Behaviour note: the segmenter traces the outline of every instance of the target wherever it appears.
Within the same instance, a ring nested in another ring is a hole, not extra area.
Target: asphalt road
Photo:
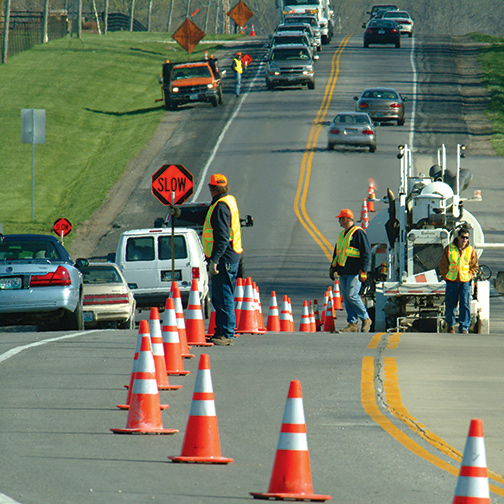
[[[88,331],[84,333],[0,333],[0,504],[169,502],[176,504],[240,502],[268,488],[289,381],[298,378],[302,384],[314,490],[340,503],[435,504],[449,502],[453,497],[460,460],[471,417],[484,419],[488,465],[493,472],[492,503],[504,502],[502,382],[503,323],[501,299],[493,297],[491,335],[373,334],[290,334],[242,335],[233,347],[196,349],[194,354],[209,353],[222,452],[236,461],[228,466],[174,465],[166,457],[180,454],[199,359],[185,360],[190,376],[169,379],[183,389],[159,394],[171,406],[162,413],[164,426],[181,430],[173,436],[117,436],[108,429],[125,426],[127,414],[114,406],[125,400],[136,340],[135,331]],[[148,168],[128,206],[94,252],[98,255],[114,250],[121,229],[148,226],[165,209],[150,195],[150,176],[164,162],[180,162],[204,182],[198,199],[207,198],[205,184],[212,172],[226,173],[242,214],[253,214],[256,225],[244,233],[248,273],[260,287],[264,312],[271,289],[291,297],[298,325],[302,299],[321,298],[328,283],[327,272],[332,245],[339,231],[335,216],[342,207],[359,212],[370,178],[376,182],[377,196],[398,185],[397,145],[404,143],[417,146],[416,169],[424,170],[434,163],[439,142],[446,142],[453,163],[453,146],[468,139],[463,120],[452,130],[427,136],[426,113],[439,123],[446,110],[446,101],[434,99],[437,94],[457,97],[456,78],[440,81],[438,73],[428,74],[430,52],[419,42],[404,38],[400,51],[392,47],[363,50],[360,37],[340,37],[324,48],[317,66],[317,88],[266,92],[259,64],[247,70],[245,94],[238,100],[227,93],[224,108],[196,107],[175,112],[176,130]],[[377,153],[354,149],[326,151],[325,129],[335,112],[354,109],[353,97],[368,85],[394,85],[411,98],[407,125],[379,127]],[[495,213],[499,205],[501,160],[491,156],[469,155],[463,165],[473,170],[473,187],[482,189],[483,201],[473,210],[494,241],[503,241]],[[250,49],[258,63],[262,50],[259,44]],[[453,118],[458,121],[463,112],[457,110],[453,99]],[[499,255],[487,254],[493,265],[499,266]],[[453,62],[446,52],[446,76]],[[336,323],[345,326],[343,314]]]

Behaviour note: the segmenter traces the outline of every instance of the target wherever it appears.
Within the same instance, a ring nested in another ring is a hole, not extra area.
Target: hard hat
[[[237,52],[236,56],[237,55],[238,56],[242,56],[242,53],[241,52]]]
[[[227,184],[227,179],[224,175],[220,174],[212,174],[210,180],[210,185],[215,186],[226,186]]]
[[[348,209],[343,209],[339,212],[341,213],[335,217],[338,218],[348,218],[353,220],[354,219],[354,215],[352,211]]]

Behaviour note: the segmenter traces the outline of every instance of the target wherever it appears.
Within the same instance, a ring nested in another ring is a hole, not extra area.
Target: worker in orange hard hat
[[[372,322],[359,294],[361,285],[367,278],[367,272],[370,267],[370,246],[365,231],[360,227],[355,225],[353,212],[348,209],[342,209],[337,217],[340,225],[343,229],[338,238],[334,251],[329,273],[332,280],[338,273],[341,294],[343,298],[347,315],[347,326],[339,332],[358,332],[358,320],[362,321],[361,332],[369,332]]]
[[[237,97],[240,95],[241,85],[241,79],[244,67],[242,60],[242,52],[237,52],[235,57],[233,60],[231,67],[235,75],[235,94]]]
[[[236,324],[234,301],[234,289],[241,257],[243,251],[241,239],[241,227],[237,203],[234,197],[229,194],[228,182],[226,176],[222,174],[213,174],[210,179],[209,188],[212,199],[208,210],[204,205],[199,212],[192,210],[184,212],[184,207],[169,206],[168,214],[178,217],[182,216],[186,220],[203,224],[202,242],[205,255],[208,262],[208,270],[211,277],[211,295],[212,303],[215,309],[215,333],[211,340],[217,345],[234,345]]]

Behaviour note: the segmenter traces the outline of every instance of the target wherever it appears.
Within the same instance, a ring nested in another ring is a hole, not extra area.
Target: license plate
[[[22,287],[22,277],[9,277],[7,278],[1,278],[0,281],[0,289],[3,290],[8,290],[21,289]]]
[[[198,94],[191,94],[190,96],[190,100],[198,100],[199,96]]]
[[[296,78],[295,76],[289,76],[288,79],[289,81],[293,81],[297,79]]]
[[[375,117],[384,117],[385,114],[381,112],[377,112],[375,115]]]
[[[378,30],[378,33],[381,34],[385,34],[385,30]]]
[[[345,129],[346,133],[351,133],[349,134],[357,133],[357,128],[347,128]]]
[[[161,271],[161,281],[172,281],[172,271],[170,270],[168,271]],[[175,281],[181,281],[182,279],[181,270],[175,270]]]
[[[94,319],[94,312],[84,311],[83,316],[84,322],[92,322]]]

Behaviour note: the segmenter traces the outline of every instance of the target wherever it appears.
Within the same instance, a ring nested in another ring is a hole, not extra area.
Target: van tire
[[[208,292],[202,302],[202,307],[203,315],[205,319],[209,319],[211,314],[212,306],[209,293]]]

